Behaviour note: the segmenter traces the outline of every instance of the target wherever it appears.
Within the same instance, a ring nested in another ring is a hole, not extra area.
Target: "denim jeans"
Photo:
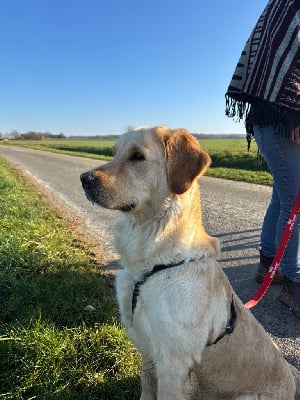
[[[271,200],[264,218],[261,235],[261,249],[264,254],[269,257],[274,256],[297,193],[300,188],[300,145],[293,142],[291,138],[286,138],[276,133],[273,127],[269,126],[254,126],[254,136],[257,144],[267,163],[274,180],[272,195]],[[296,282],[300,282],[300,214],[298,217],[281,263],[281,269],[284,276],[289,279]]]

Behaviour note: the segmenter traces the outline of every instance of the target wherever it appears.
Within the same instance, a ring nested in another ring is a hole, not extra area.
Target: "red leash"
[[[279,266],[291,235],[298,215],[300,210],[300,190],[299,190],[294,204],[290,214],[281,238],[279,245],[272,263],[267,273],[263,282],[251,300],[246,303],[245,307],[249,309],[257,305],[262,298],[265,294],[271,284]]]

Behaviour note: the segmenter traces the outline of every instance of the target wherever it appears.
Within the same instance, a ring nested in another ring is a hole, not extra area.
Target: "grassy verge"
[[[206,175],[214,177],[267,185],[272,185],[273,181],[271,174],[268,171],[266,165],[257,160],[257,147],[255,142],[252,143],[249,153],[246,148],[246,140],[242,139],[206,139],[200,141],[201,146],[209,153],[212,159],[212,164]],[[35,141],[34,140],[10,141],[10,144],[61,153],[106,160],[112,159],[112,148],[115,142],[110,140],[55,140],[51,140]]]
[[[102,273],[98,263],[89,253],[88,247],[77,239],[61,218],[44,203],[29,185],[4,160],[0,159],[0,219],[0,357],[0,400],[42,399],[47,400],[139,399],[139,358],[116,319],[116,305],[108,280]]]
[[[258,151],[256,143],[254,141],[251,145],[249,153],[246,148],[246,140],[242,139],[220,139],[218,140],[203,140],[200,142],[202,147],[210,154],[212,160],[212,164],[205,175],[226,179],[251,183],[267,185],[273,185],[273,179],[267,168],[266,164],[258,160]]]
[[[45,140],[21,140],[11,141],[4,143],[7,145],[14,145],[33,149],[78,156],[83,157],[99,159],[106,160],[111,160],[113,155],[112,149],[116,141],[110,140],[95,140],[89,139],[85,140],[67,139],[51,139]]]

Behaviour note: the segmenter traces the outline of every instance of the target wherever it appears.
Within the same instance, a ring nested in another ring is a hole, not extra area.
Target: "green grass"
[[[25,140],[9,141],[4,144],[15,145],[23,147],[53,152],[93,158],[106,160],[110,160],[113,157],[112,148],[116,141],[110,140],[93,140],[89,139],[85,140],[67,139],[47,139],[43,140]]]
[[[252,143],[249,153],[246,147],[246,140],[242,139],[206,139],[200,141],[201,146],[209,153],[212,159],[212,164],[205,175],[221,178],[267,185],[272,185],[273,181],[271,174],[268,171],[266,165],[257,160],[257,147],[255,142]],[[94,158],[108,160],[112,159],[112,148],[115,142],[111,140],[77,140],[71,139],[61,140],[63,139],[55,140],[51,139],[49,140],[33,141],[29,140],[17,141],[10,141],[9,144],[56,152]]]
[[[123,329],[118,322],[116,306],[109,279],[102,272],[97,260],[91,256],[87,245],[79,241],[65,223],[5,161],[0,158],[0,219],[0,368],[0,400],[24,400],[34,399],[48,400],[139,399],[139,376],[140,358],[127,338]],[[87,305],[92,305],[93,311],[84,310]]]
[[[256,142],[252,143],[249,153],[247,150],[246,140],[242,139],[225,139],[211,140],[210,139],[200,141],[201,146],[209,153],[212,159],[212,164],[205,175],[214,177],[265,185],[272,185],[273,181],[272,177],[264,163],[258,160],[258,152]]]

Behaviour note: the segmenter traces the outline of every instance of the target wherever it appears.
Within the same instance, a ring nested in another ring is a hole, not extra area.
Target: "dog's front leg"
[[[140,400],[157,400],[157,385],[155,369],[154,365],[152,361],[147,361],[143,359],[142,364],[141,378],[142,386],[142,392]]]
[[[197,377],[194,371],[180,360],[172,360],[170,363],[161,365],[157,368],[157,400],[191,400],[199,397],[199,387]]]

